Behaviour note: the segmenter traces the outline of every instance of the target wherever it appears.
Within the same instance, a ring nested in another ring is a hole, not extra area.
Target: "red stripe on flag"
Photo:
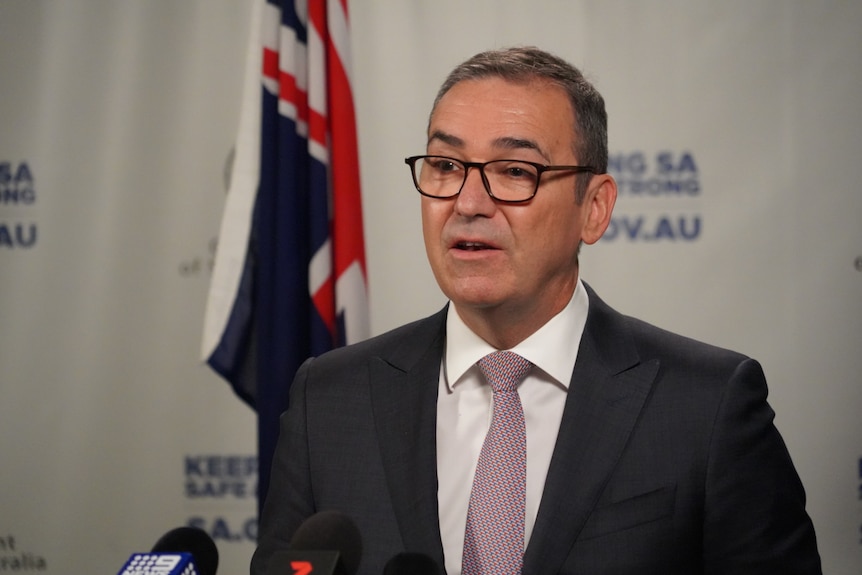
[[[336,294],[344,273],[353,266],[358,265],[362,283],[366,283],[366,271],[356,127],[356,118],[349,77],[341,58],[349,59],[349,38],[345,38],[347,7],[344,1],[310,0],[308,7],[308,24],[320,39],[324,51],[327,110],[310,110],[309,137],[329,149],[329,182],[331,193],[331,219],[330,223],[332,268],[325,281],[312,296],[316,309],[338,340],[347,334],[337,334],[336,315],[345,311],[345,305],[355,306],[356,302],[336,301]],[[333,37],[334,29],[329,29],[332,23],[336,24],[338,37]]]
[[[318,32],[324,44],[328,43],[328,29],[326,15],[326,0],[313,0],[309,2],[308,9],[308,14],[309,26],[314,26]]]
[[[263,48],[262,67],[262,72],[264,77],[269,78],[273,80],[277,80],[279,75],[279,56],[278,52],[266,47]]]
[[[334,267],[336,275],[340,276],[349,266],[358,261],[365,277],[366,270],[362,218],[362,212],[355,111],[352,98],[352,91],[348,77],[334,46],[328,41],[327,46],[327,67],[330,123],[332,124],[331,149],[333,204],[333,210],[336,220],[333,227]]]

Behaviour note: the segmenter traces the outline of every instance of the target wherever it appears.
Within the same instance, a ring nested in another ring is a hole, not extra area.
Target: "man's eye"
[[[528,175],[522,168],[518,167],[511,167],[507,170],[508,176],[516,178],[523,177]]]
[[[531,165],[515,162],[503,162],[498,165],[495,164],[496,171],[503,177],[513,180],[528,180],[533,181],[536,177],[536,171]]]
[[[449,171],[453,171],[457,170],[457,165],[453,162],[445,160],[439,160],[435,165],[438,170],[447,172]]]

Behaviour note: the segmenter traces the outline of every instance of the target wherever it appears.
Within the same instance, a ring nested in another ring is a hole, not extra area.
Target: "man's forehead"
[[[547,154],[535,139],[519,137],[509,136],[501,136],[492,139],[489,143],[492,148],[503,150],[534,150],[547,157]],[[434,141],[438,141],[454,148],[462,148],[466,146],[466,142],[458,136],[450,134],[438,128],[429,134],[428,141],[428,145]]]
[[[497,76],[461,80],[442,96],[429,119],[427,144],[436,142],[459,149],[475,142],[500,150],[534,150],[547,159],[556,142],[570,147],[574,131],[572,109],[567,94],[558,84],[543,78],[533,77],[528,81],[513,81]],[[476,133],[475,129],[482,129],[481,135]]]

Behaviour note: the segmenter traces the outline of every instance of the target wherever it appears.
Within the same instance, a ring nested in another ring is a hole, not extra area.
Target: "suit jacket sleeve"
[[[356,523],[362,538],[362,553],[358,573],[380,573],[389,559],[403,551],[424,552],[442,564],[442,547],[437,519],[435,437],[436,400],[445,313],[441,313],[357,344],[336,349],[302,364],[291,387],[289,409],[281,416],[281,429],[273,460],[271,479],[259,525],[258,546],[252,560],[252,574],[264,575],[276,551],[287,549],[295,532],[308,517],[325,509],[344,513]]]
[[[773,423],[774,413],[766,401],[767,386],[760,364],[748,359],[739,364],[725,388],[711,436],[706,477],[706,495],[703,539],[705,572],[711,574],[756,574],[771,573],[794,574],[816,574],[821,572],[813,527],[805,509],[805,493],[784,443]]]
[[[309,366],[313,360],[309,359],[298,370],[290,391],[290,409],[281,416],[281,431],[273,460],[270,484],[278,487],[270,490],[259,524],[258,546],[252,558],[251,571],[252,575],[262,575],[266,573],[269,560],[276,551],[288,549],[291,537],[302,522],[314,513],[312,502],[306,422],[305,397]]]

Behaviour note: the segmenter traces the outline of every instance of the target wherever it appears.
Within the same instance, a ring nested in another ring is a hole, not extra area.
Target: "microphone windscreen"
[[[201,575],[215,575],[218,566],[219,556],[217,548],[211,537],[201,529],[193,527],[179,527],[168,532],[159,539],[152,549],[152,553],[191,553],[193,557],[195,566]]]
[[[317,551],[339,551],[345,569],[348,574],[356,573],[362,554],[362,540],[358,529],[354,522],[347,516],[340,512],[332,510],[325,510],[317,513],[306,519],[297,530],[290,542],[289,546],[290,550]]]
[[[391,558],[384,567],[383,575],[442,575],[442,572],[438,564],[430,557],[422,553],[412,552],[402,552]]]

